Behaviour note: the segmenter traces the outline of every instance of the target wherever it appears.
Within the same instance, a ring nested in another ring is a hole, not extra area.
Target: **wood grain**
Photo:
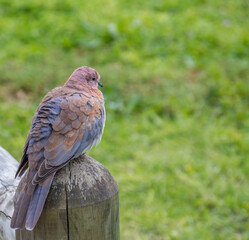
[[[14,208],[14,204],[13,199],[19,180],[14,178],[16,170],[17,170],[18,166],[18,162],[5,150],[0,146],[0,239],[5,240],[14,240],[15,238],[15,232],[14,230],[10,228],[10,221]]]

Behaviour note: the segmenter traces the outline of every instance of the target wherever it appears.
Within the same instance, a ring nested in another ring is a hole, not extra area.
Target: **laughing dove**
[[[40,216],[51,185],[55,173],[73,159],[83,154],[95,144],[100,142],[103,132],[105,121],[105,114],[104,101],[102,93],[98,88],[98,85],[102,87],[100,81],[100,75],[94,69],[87,67],[80,67],[73,72],[63,87],[58,87],[49,92],[43,99],[38,108],[32,120],[32,124],[25,144],[23,154],[16,176],[22,176],[27,169],[27,180],[21,192],[18,197],[11,222],[11,227],[17,229],[23,229],[32,230],[35,226]]]

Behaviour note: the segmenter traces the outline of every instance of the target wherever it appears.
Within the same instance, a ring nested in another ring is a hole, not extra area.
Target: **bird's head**
[[[99,82],[100,78],[100,74],[94,69],[89,67],[84,66],[76,69],[69,78],[67,82],[65,84],[66,87],[77,88],[75,89],[83,90],[87,88],[96,89],[99,87],[97,86],[103,87],[103,85]]]

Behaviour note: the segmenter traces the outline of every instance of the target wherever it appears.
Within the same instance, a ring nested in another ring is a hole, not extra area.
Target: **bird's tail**
[[[19,195],[16,203],[13,215],[11,221],[11,228],[18,229],[22,229],[26,228],[28,230],[33,230],[40,216],[44,206],[53,178],[55,173],[54,173],[46,179],[43,182],[36,185],[32,184],[32,182],[26,183],[26,185]],[[35,173],[34,171],[33,173],[29,171],[28,174],[30,174],[34,175]],[[28,176],[28,179],[33,179],[33,177],[29,178]]]

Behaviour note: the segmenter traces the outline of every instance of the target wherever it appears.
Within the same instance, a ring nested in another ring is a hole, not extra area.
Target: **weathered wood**
[[[0,239],[5,240],[14,240],[15,238],[15,232],[14,230],[10,228],[10,221],[14,208],[14,204],[13,199],[19,180],[14,178],[16,170],[17,170],[18,166],[18,162],[5,150],[0,146]]]
[[[36,226],[33,231],[21,230],[16,230],[16,240],[30,240],[51,239],[55,240],[59,239],[76,240],[119,240],[119,214],[118,191],[118,186],[114,179],[106,168],[95,160],[87,156],[82,156],[70,162],[70,163],[56,174],[42,213],[40,218]]]

